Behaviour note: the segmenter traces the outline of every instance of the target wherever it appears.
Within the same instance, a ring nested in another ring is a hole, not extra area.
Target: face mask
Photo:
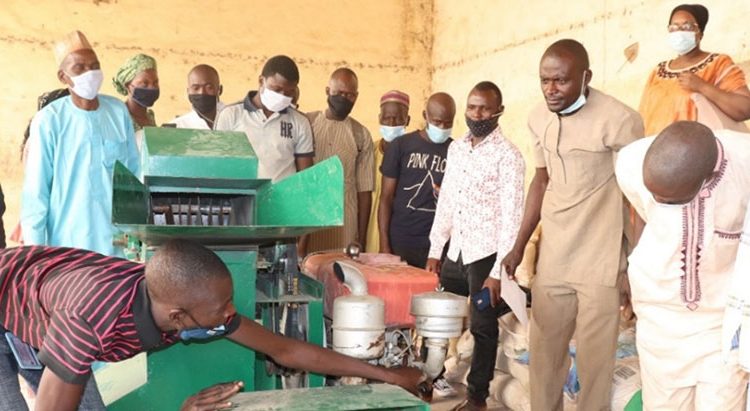
[[[161,91],[157,88],[150,88],[134,87],[131,97],[136,103],[143,107],[151,107],[158,99]]]
[[[185,312],[198,327],[188,329],[184,329],[179,332],[179,336],[183,341],[196,340],[202,340],[221,336],[225,334],[227,330],[227,326],[226,324],[222,324],[213,328],[203,328],[186,310]],[[232,317],[227,320],[228,325],[234,317]]]
[[[180,330],[179,335],[180,339],[184,341],[195,340],[202,340],[216,337],[224,335],[226,332],[226,326],[222,324],[222,325],[215,327],[211,329],[203,328],[195,328]]]
[[[672,32],[669,32],[667,36],[667,41],[670,47],[676,52],[680,55],[684,55],[693,50],[696,46],[696,33],[691,31],[676,31]]]
[[[87,100],[93,100],[97,95],[103,81],[103,74],[101,70],[90,70],[80,75],[76,76],[68,75],[73,83],[73,87],[71,87],[71,91],[78,96]]]
[[[380,125],[380,131],[381,135],[385,141],[390,142],[399,137],[405,134],[405,126],[388,126]]]
[[[426,132],[428,136],[433,143],[440,144],[444,143],[450,137],[452,129],[450,128],[446,129],[440,128],[435,126],[430,123],[427,124]]]
[[[499,117],[502,113],[498,113],[487,119],[481,120],[474,120],[466,116],[466,123],[472,135],[476,137],[484,137],[491,133],[497,126]]]
[[[200,114],[204,114],[210,113],[216,110],[218,100],[218,96],[211,95],[205,94],[189,94],[188,97],[191,104],[195,111]]]
[[[587,100],[585,94],[586,85],[585,80],[585,71],[582,78],[582,85],[580,94],[577,100],[572,104],[568,107],[558,112],[558,114],[566,115],[574,112],[578,110],[585,104]]]
[[[345,118],[349,115],[353,108],[354,103],[349,100],[345,97],[340,95],[330,95],[327,100],[328,106],[332,113],[338,118]]]
[[[292,98],[267,88],[264,86],[260,96],[260,100],[264,107],[273,112],[279,112],[284,110],[291,105]]]

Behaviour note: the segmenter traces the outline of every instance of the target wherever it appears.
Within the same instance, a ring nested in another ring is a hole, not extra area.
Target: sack
[[[626,358],[617,360],[615,365],[614,372],[612,390],[612,396],[611,409],[614,411],[623,411],[627,405],[635,394],[641,390],[641,382],[639,366],[639,360],[637,356],[632,356]]]
[[[522,385],[518,380],[509,375],[496,371],[490,385],[489,390],[491,398],[496,401],[501,403],[513,411],[528,411],[531,409],[529,392]]]

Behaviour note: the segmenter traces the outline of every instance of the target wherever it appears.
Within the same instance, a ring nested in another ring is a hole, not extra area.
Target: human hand
[[[683,72],[678,77],[678,84],[685,90],[689,92],[699,92],[707,83],[702,79],[698,76],[692,73],[688,72]]]
[[[433,194],[436,200],[439,196],[439,195],[441,187],[438,185],[433,183],[432,188],[433,186]]]
[[[392,375],[391,381],[386,381],[399,386],[405,389],[414,395],[420,397],[422,396],[423,384],[426,380],[426,376],[420,369],[412,367],[399,367],[395,368],[390,368],[389,371]]]
[[[439,276],[440,274],[441,264],[439,259],[432,258],[428,258],[425,268],[426,270],[435,274]]]
[[[501,280],[497,279],[493,277],[487,277],[483,284],[483,288],[488,288],[490,295],[490,303],[493,308],[500,303],[501,299]]]
[[[502,268],[504,268],[508,275],[509,279],[515,280],[515,273],[517,268],[520,264],[523,258],[523,251],[519,252],[513,249],[505,256],[501,262]]]
[[[620,289],[620,306],[621,316],[627,321],[632,320],[635,316],[632,305],[632,298],[628,275],[624,273],[621,277],[619,291]]]
[[[234,382],[222,383],[211,386],[202,390],[190,397],[188,397],[182,405],[180,411],[210,411],[226,409],[232,406],[232,403],[227,400],[238,392],[245,385],[240,381]]]

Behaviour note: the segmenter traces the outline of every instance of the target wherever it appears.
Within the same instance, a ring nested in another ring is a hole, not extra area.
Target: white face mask
[[[70,89],[73,93],[82,98],[87,100],[91,100],[95,99],[103,82],[103,74],[101,70],[97,69],[98,70],[90,70],[77,76],[72,76],[68,74],[74,85]]]
[[[406,130],[405,126],[390,126],[380,125],[380,131],[381,135],[386,142],[390,142],[394,140],[404,134],[405,134]]]
[[[260,96],[260,100],[264,107],[273,112],[279,112],[284,110],[290,106],[292,101],[292,97],[289,97],[282,94],[269,89],[264,85],[263,89]]]
[[[443,129],[432,124],[428,122],[426,132],[428,136],[433,143],[440,144],[444,143],[451,136],[452,128]]]
[[[670,47],[676,52],[680,55],[687,54],[695,48],[697,44],[696,37],[696,33],[692,31],[675,31],[673,32],[669,32],[667,36],[667,41]]]
[[[558,112],[560,114],[564,115],[572,113],[581,108],[585,104],[587,100],[585,94],[586,87],[585,78],[585,71],[582,77],[582,81],[581,92],[577,100],[568,107]]]

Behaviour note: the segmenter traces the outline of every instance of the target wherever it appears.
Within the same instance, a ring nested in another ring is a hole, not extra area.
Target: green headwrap
[[[128,93],[126,85],[132,81],[138,74],[147,69],[156,69],[156,62],[154,58],[144,54],[138,54],[129,59],[125,63],[117,72],[113,79],[113,84],[117,92],[123,95],[127,95]]]

